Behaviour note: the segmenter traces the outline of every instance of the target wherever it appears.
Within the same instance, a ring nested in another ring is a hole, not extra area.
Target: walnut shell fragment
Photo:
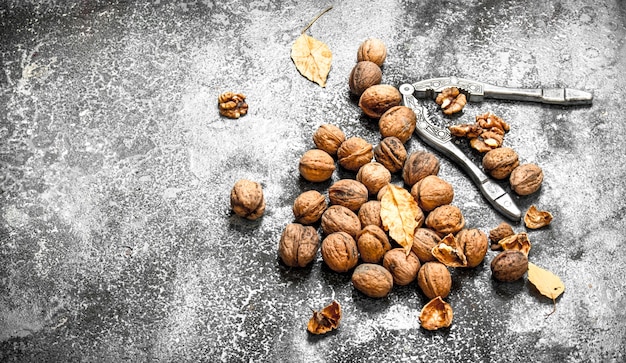
[[[537,209],[536,205],[531,205],[531,206],[526,213],[524,217],[524,221],[527,228],[534,229],[541,228],[550,224],[553,218],[552,214],[547,211]]]
[[[463,250],[462,246],[460,246],[456,237],[452,234],[447,234],[432,250],[432,255],[440,262],[449,267],[468,267],[468,262]]]
[[[427,303],[421,310],[419,318],[421,325],[424,329],[431,330],[435,330],[448,327],[451,325],[453,318],[453,311],[451,305],[443,300],[439,295]]]
[[[337,328],[340,322],[342,316],[341,305],[336,301],[331,301],[333,302],[319,311],[313,311],[313,315],[309,321],[307,325],[307,329],[310,333],[315,334],[323,334]]]
[[[531,243],[526,232],[521,232],[501,239],[498,243],[503,250],[515,250],[524,253],[527,257],[531,248]]]
[[[363,263],[356,267],[353,273],[351,280],[354,287],[361,292],[366,295],[373,298],[381,298],[387,296],[393,287],[393,276],[387,269],[380,265],[368,263]]]

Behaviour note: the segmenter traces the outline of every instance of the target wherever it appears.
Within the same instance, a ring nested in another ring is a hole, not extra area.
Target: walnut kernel
[[[242,116],[247,114],[248,109],[248,105],[245,101],[245,95],[238,93],[228,92],[224,92],[218,96],[218,106],[220,114],[226,117],[236,119]]]
[[[441,93],[439,93],[434,101],[441,106],[444,114],[449,115],[459,112],[463,109],[467,102],[465,94],[461,93],[458,88],[454,87],[444,89]]]

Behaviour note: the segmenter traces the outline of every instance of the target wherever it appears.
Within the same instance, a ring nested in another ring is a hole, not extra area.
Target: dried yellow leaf
[[[303,33],[295,41],[291,49],[291,57],[298,71],[305,77],[325,88],[327,77],[330,71],[332,59],[332,53],[328,46],[323,42]]]
[[[539,267],[535,264],[528,262],[528,279],[537,289],[541,294],[553,300],[554,301],[564,292],[565,288],[564,284],[558,276],[549,271]]]
[[[389,183],[381,199],[381,210],[380,215],[384,229],[389,231],[389,235],[399,244],[403,247],[407,255],[410,253],[412,245],[415,229],[419,226],[416,218],[421,211],[412,195],[405,189]]]

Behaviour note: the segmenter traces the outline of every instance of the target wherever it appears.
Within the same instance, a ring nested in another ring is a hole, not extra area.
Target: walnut
[[[331,205],[341,205],[349,209],[354,212],[357,212],[364,203],[368,201],[368,196],[369,196],[367,188],[361,182],[351,179],[340,179],[329,187],[328,192]]]
[[[519,164],[518,154],[512,149],[507,147],[500,147],[489,151],[485,154],[482,160],[482,164],[485,171],[491,175],[494,179],[505,179],[509,177],[511,173]]]
[[[299,171],[303,178],[311,182],[322,182],[330,179],[335,169],[334,159],[325,151],[317,149],[311,149],[303,154],[299,162]]]
[[[385,137],[374,150],[375,160],[383,165],[392,173],[402,170],[407,156],[407,152],[405,147],[401,140],[396,137]]]
[[[390,244],[386,234],[380,227],[373,225],[367,225],[358,233],[356,238],[357,242],[357,247],[362,260],[367,263],[379,263],[387,251],[391,250],[391,244]]]
[[[393,107],[400,105],[402,98],[400,92],[393,86],[384,84],[380,84],[369,87],[365,90],[360,97],[358,104],[364,114],[372,118],[378,119],[388,110]]]
[[[326,199],[322,194],[314,190],[310,190],[299,195],[295,200],[292,209],[294,215],[297,222],[308,225],[316,222],[320,219],[327,207]]]
[[[491,249],[496,250],[501,249],[501,246],[497,243],[502,239],[515,234],[512,228],[507,222],[502,222],[495,228],[489,231],[489,238],[492,242]]]
[[[354,95],[359,96],[368,88],[374,85],[380,84],[382,79],[382,70],[376,63],[369,61],[360,61],[355,65],[350,74],[349,81],[349,86],[350,90]]]
[[[512,189],[519,195],[523,196],[531,194],[539,190],[543,181],[543,172],[541,168],[535,164],[523,164],[514,169],[511,174],[509,179]]]
[[[367,202],[362,205],[358,212],[358,216],[360,221],[363,228],[368,225],[374,225],[382,228],[382,221],[380,215],[381,205],[380,201],[373,200]]]
[[[348,234],[344,232],[336,232],[330,234],[322,241],[321,248],[321,252],[323,260],[330,269],[336,272],[342,273],[348,271],[356,266],[358,262],[358,252],[355,240]]]
[[[365,185],[367,189],[370,194],[377,194],[380,189],[390,183],[391,179],[391,175],[390,171],[381,164],[377,162],[371,162],[362,166],[359,170],[356,176],[356,180],[360,182]]]
[[[531,206],[526,213],[524,217],[524,221],[527,228],[534,229],[541,228],[550,224],[553,218],[552,214],[550,212],[537,209],[536,205],[531,205]]]
[[[483,261],[488,249],[488,239],[485,233],[477,229],[463,229],[457,233],[456,237],[458,246],[463,249],[463,252],[467,260],[467,267],[472,268],[478,266]]]
[[[394,284],[401,286],[407,285],[414,281],[416,278],[421,265],[417,256],[412,251],[407,255],[403,248],[394,248],[385,253],[383,260],[383,266],[390,271],[393,277]]]
[[[246,115],[248,110],[248,106],[245,100],[245,95],[238,93],[229,92],[225,92],[218,96],[218,106],[220,114],[226,117],[236,119],[241,116]]]
[[[422,263],[436,260],[432,253],[432,248],[438,245],[441,239],[435,232],[429,229],[425,228],[418,228],[415,230],[413,242],[411,249],[417,256]]]
[[[357,290],[370,297],[375,298],[381,298],[387,296],[393,287],[393,275],[386,269],[378,264],[364,263],[356,267],[352,275],[351,281],[353,285]]]
[[[476,116],[476,124],[480,127],[485,130],[497,131],[503,133],[510,131],[510,126],[501,118],[490,112],[480,115]]]
[[[379,119],[379,131],[383,137],[397,137],[402,143],[406,143],[411,138],[416,126],[416,114],[411,108],[404,106],[395,106],[386,111]]]
[[[418,151],[410,154],[404,164],[402,175],[404,182],[410,187],[411,187],[422,179],[429,175],[437,175],[439,171],[440,165],[438,158],[433,154],[426,151]]]
[[[358,171],[360,167],[368,163],[372,160],[374,154],[372,145],[365,140],[359,137],[351,137],[342,143],[337,152],[338,162],[344,168],[351,171]]]
[[[423,264],[419,270],[417,278],[418,285],[426,297],[431,299],[439,296],[443,298],[447,297],[451,291],[452,283],[451,275],[447,267],[442,263],[435,261],[431,261]]]
[[[442,237],[448,234],[455,234],[463,228],[465,224],[465,220],[459,208],[453,205],[444,205],[436,208],[428,214],[425,222],[426,226],[433,230],[441,237]]]
[[[357,61],[370,61],[378,65],[378,66],[382,66],[386,58],[387,54],[387,48],[382,40],[375,38],[371,38],[364,41],[359,47],[357,54]]]
[[[452,187],[449,183],[435,175],[429,175],[422,179],[411,188],[411,194],[418,203],[418,206],[423,210],[428,212],[442,205],[450,204],[454,197],[454,192]]]
[[[425,329],[433,331],[442,328],[446,328],[451,325],[453,318],[453,311],[451,305],[443,300],[439,295],[429,301],[422,309],[420,312],[419,318],[421,326]]]
[[[361,225],[358,216],[348,208],[338,205],[334,205],[329,207],[322,215],[321,220],[321,226],[323,231],[327,236],[335,232],[344,232],[355,238],[361,229]]]
[[[441,106],[444,114],[449,115],[460,112],[463,109],[467,102],[465,94],[461,93],[458,88],[454,87],[444,89],[441,93],[439,93],[434,101]]]
[[[310,226],[306,226],[296,223],[291,223],[286,226],[281,236],[278,252],[280,258],[288,267],[304,267],[313,261],[319,248],[320,242],[319,236],[315,228]]]
[[[330,124],[322,124],[315,132],[313,135],[313,141],[318,149],[320,149],[326,152],[332,156],[336,155],[339,147],[345,140],[345,135],[343,131],[338,127],[334,125]]]
[[[452,135],[459,137],[464,137],[468,138],[470,142],[470,146],[480,152],[487,152],[502,146],[505,133],[510,130],[510,126],[499,117],[490,112],[476,116],[476,122],[473,124],[454,125],[449,127]]]
[[[467,267],[468,265],[467,259],[464,253],[462,246],[460,246],[456,238],[453,234],[449,234],[442,238],[439,244],[432,249],[433,256],[440,262],[449,267]]]
[[[255,220],[262,216],[266,207],[265,200],[261,184],[256,182],[244,179],[236,181],[230,193],[230,201],[231,207],[235,214],[241,217],[251,220]]]
[[[507,250],[498,254],[492,261],[490,265],[493,278],[499,281],[508,282],[519,280],[525,274],[528,269],[528,257],[523,253],[516,250]]]

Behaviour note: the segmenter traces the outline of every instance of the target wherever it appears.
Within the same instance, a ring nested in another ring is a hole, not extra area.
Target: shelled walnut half
[[[218,96],[218,105],[220,114],[224,116],[229,118],[236,119],[242,116],[247,114],[248,108],[248,104],[245,102],[246,96],[240,93],[224,92]]]

